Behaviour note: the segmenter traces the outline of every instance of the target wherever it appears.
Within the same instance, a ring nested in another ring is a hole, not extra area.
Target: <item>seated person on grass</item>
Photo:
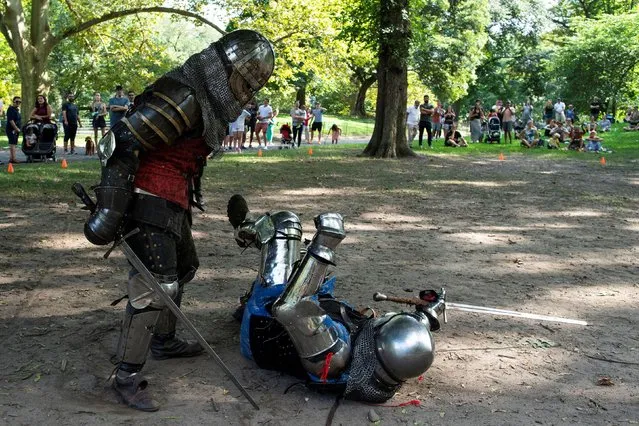
[[[637,126],[639,123],[639,107],[635,106],[635,107],[629,110],[626,115],[625,121],[628,123],[632,126]]]
[[[598,122],[598,125],[600,129],[600,131],[605,132],[609,132],[611,129],[612,124],[609,118],[607,116]]]
[[[568,147],[569,150],[573,150],[584,151],[584,144],[583,137],[584,133],[582,129],[578,127],[574,126],[570,134],[570,143]]]
[[[466,141],[461,134],[457,129],[457,124],[455,123],[447,133],[445,137],[445,146],[454,147],[467,147],[468,145]]]
[[[587,123],[583,123],[582,126],[584,133],[588,133],[592,131],[596,131],[598,126],[597,127],[597,123],[594,117],[591,117],[590,121]]]
[[[519,136],[520,138],[520,144],[522,147],[533,148],[539,146],[543,146],[544,143],[542,139],[540,138],[539,133],[532,120],[529,120],[526,126]]]
[[[590,152],[600,152],[602,149],[602,141],[604,140],[597,136],[597,132],[595,131],[591,131],[587,140],[588,144],[587,147],[587,151]]]

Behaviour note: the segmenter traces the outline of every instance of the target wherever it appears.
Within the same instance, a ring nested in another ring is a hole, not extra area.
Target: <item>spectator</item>
[[[461,134],[457,129],[457,125],[453,124],[452,126],[445,136],[445,141],[444,145],[451,147],[467,147],[468,145],[466,141]]]
[[[246,121],[251,115],[249,111],[245,107],[240,114],[233,124],[232,128],[233,136],[233,144],[234,150],[240,153],[243,146],[243,142],[245,134],[245,125]]]
[[[441,138],[442,134],[442,124],[443,116],[445,112],[441,103],[438,101],[436,106],[433,111],[432,120],[432,129],[435,139]]]
[[[258,108],[258,112],[256,117],[257,121],[255,128],[255,134],[258,145],[258,148],[262,146],[260,139],[260,132],[262,132],[264,139],[264,148],[267,149],[266,130],[267,132],[268,124],[269,120],[273,117],[273,110],[269,103],[269,99],[265,98],[262,105]]]
[[[599,137],[597,136],[597,132],[593,130],[589,134],[587,141],[588,142],[587,149],[588,152],[600,152],[602,149],[602,142],[603,140]]]
[[[444,135],[446,135],[451,128],[455,121],[456,115],[452,105],[448,105],[448,106],[444,115],[443,127]]]
[[[522,112],[521,119],[523,123],[528,123],[528,121],[533,120],[533,107],[528,99],[527,99],[524,104],[522,108]]]
[[[511,106],[511,102],[507,100],[506,106],[502,108],[501,112],[501,116],[502,128],[504,132],[504,141],[509,140],[509,143],[512,143],[513,137],[513,130],[515,118],[515,109]]]
[[[127,96],[129,103],[129,108],[132,108],[134,105],[136,96],[134,91],[133,90],[129,90]]]
[[[612,124],[610,120],[606,115],[603,119],[598,122],[598,126],[599,126],[601,132],[609,132],[611,129]]]
[[[481,107],[481,100],[477,99],[473,108],[470,110],[468,118],[470,122],[471,142],[474,143],[481,141],[482,135],[481,127],[481,123],[484,118],[484,113]]]
[[[423,134],[425,128],[427,132],[427,141],[429,148],[432,148],[432,115],[434,110],[434,106],[429,102],[429,96],[425,94],[424,99],[424,103],[420,107],[419,135],[419,147],[422,148],[423,146]]]
[[[30,115],[30,119],[38,123],[45,124],[51,123],[51,119],[53,112],[51,106],[47,102],[47,98],[43,95],[38,95],[36,101],[35,106]]]
[[[271,118],[269,119],[265,136],[266,140],[265,145],[271,146],[272,145],[273,133],[273,127],[274,127],[276,123],[275,119],[279,112],[277,108],[273,113]],[[301,130],[302,130],[300,125],[300,142],[301,140]]]
[[[341,136],[342,132],[341,128],[338,127],[337,124],[333,124],[331,128],[332,139],[331,143],[333,144],[337,144],[339,141],[339,137]]]
[[[569,144],[568,149],[571,150],[583,151],[584,147],[583,136],[584,133],[582,129],[576,126],[571,125],[570,140]]]
[[[602,105],[598,97],[595,96],[590,103],[590,113],[591,117],[594,117],[595,121],[599,119],[598,118],[602,108]]]
[[[555,116],[555,120],[563,124],[566,120],[565,111],[566,107],[564,102],[559,98],[557,98],[557,102],[553,105]]]
[[[102,130],[101,131],[101,136],[104,137],[106,130],[106,123],[105,118],[107,114],[107,110],[106,105],[101,99],[101,95],[99,92],[95,92],[93,101],[90,107],[92,119],[92,125],[94,132],[94,139],[97,143],[98,139],[98,129]]]
[[[311,144],[314,137],[314,133],[317,129],[318,133],[318,144],[321,144],[322,125],[323,113],[327,110],[324,108],[322,108],[319,102],[315,102],[315,108],[311,110],[312,117],[311,138]]]
[[[550,124],[551,120],[553,119],[554,113],[554,105],[553,105],[551,100],[549,99],[545,102],[544,109],[544,118],[546,125]]]
[[[569,104],[565,114],[566,120],[566,122],[569,118],[573,123],[577,120],[575,109],[574,111],[574,106],[571,104]]]
[[[294,146],[296,139],[298,148],[301,144],[303,128],[303,124],[306,117],[306,112],[300,108],[300,102],[296,101],[291,110],[290,114],[292,121],[293,143]]]
[[[590,133],[591,131],[595,131],[597,130],[597,126],[596,117],[592,115],[589,122],[582,125],[582,127],[584,131],[584,133]]]
[[[543,146],[543,141],[540,137],[537,129],[534,125],[533,120],[529,120],[520,135],[520,145],[524,147],[531,148],[539,146]]]
[[[78,127],[82,125],[80,120],[78,108],[76,104],[74,104],[75,96],[72,94],[67,94],[67,102],[62,105],[63,126],[64,132],[64,138],[63,142],[64,146],[64,153],[67,154],[68,143],[70,140],[70,154],[75,154],[75,138],[77,134]]]
[[[245,133],[243,137],[243,145],[246,138],[246,133],[249,133],[249,144],[248,148],[252,148],[252,142],[254,137],[257,121],[257,104],[255,101],[251,101],[247,110],[250,114],[250,117],[248,119],[248,129]]]
[[[626,117],[625,121],[631,125],[631,126],[635,126],[639,124],[639,107],[635,106],[632,110],[629,111]]]
[[[124,117],[129,108],[129,102],[128,98],[124,96],[123,86],[117,85],[115,89],[116,91],[115,96],[109,100],[109,112],[110,122],[109,124],[111,128],[119,121]]]
[[[406,115],[406,121],[408,136],[408,145],[410,148],[414,139],[417,134],[418,130],[420,115],[420,110],[419,108],[420,104],[419,100],[415,100],[414,105],[407,108]]]
[[[6,134],[8,139],[10,154],[9,162],[12,163],[20,163],[16,158],[16,148],[18,144],[18,136],[21,130],[21,121],[20,106],[22,102],[21,98],[18,96],[14,96],[12,105],[7,109],[6,116],[7,123],[6,124]]]
[[[305,114],[305,118],[303,122],[304,136],[306,144],[310,144],[311,143],[309,127],[309,121],[312,116],[310,110],[310,108],[303,105],[302,105],[301,109],[304,110]]]

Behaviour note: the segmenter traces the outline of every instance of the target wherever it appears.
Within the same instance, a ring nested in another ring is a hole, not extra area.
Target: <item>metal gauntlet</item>
[[[328,353],[332,353],[328,374],[329,378],[338,377],[346,368],[350,359],[350,338],[342,333],[338,324],[334,322],[319,305],[314,296],[325,279],[327,266],[334,263],[334,250],[345,236],[342,217],[335,213],[325,213],[314,218],[317,231],[303,259],[294,271],[287,288],[274,304],[272,310],[274,318],[285,328],[302,360],[303,367],[310,373],[319,376],[324,368]]]

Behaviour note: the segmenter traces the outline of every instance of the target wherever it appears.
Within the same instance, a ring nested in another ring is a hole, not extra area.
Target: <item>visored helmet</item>
[[[270,42],[262,34],[249,30],[238,30],[227,34],[217,41],[218,48],[224,53],[226,69],[229,77],[229,85],[238,102],[242,105],[246,104],[253,98],[254,94],[264,86],[270,77],[274,69],[274,51]]]

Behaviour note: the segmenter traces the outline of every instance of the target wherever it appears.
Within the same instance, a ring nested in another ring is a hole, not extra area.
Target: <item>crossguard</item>
[[[444,323],[447,323],[446,303],[445,299],[446,295],[446,290],[442,286],[440,294],[433,290],[424,290],[420,291],[420,298],[405,298],[386,295],[377,291],[373,296],[373,301],[388,301],[416,306],[418,311],[425,314],[431,323],[431,330],[436,332],[440,327],[440,323],[438,317],[443,316]]]

